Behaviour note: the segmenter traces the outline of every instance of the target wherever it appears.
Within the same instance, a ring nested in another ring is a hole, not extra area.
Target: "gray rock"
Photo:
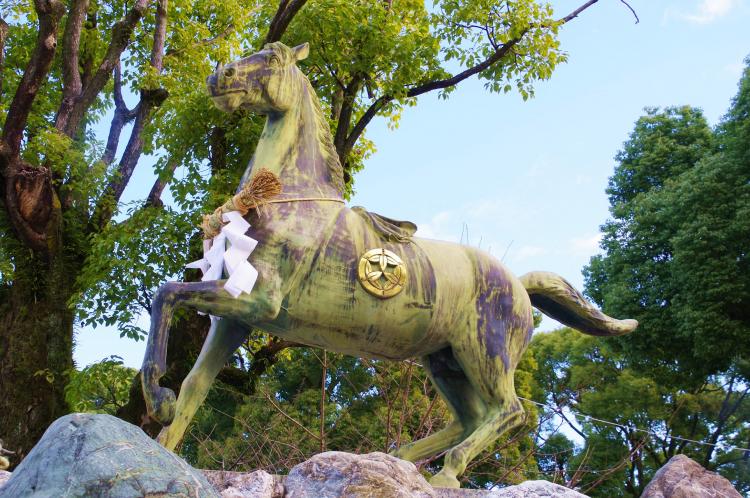
[[[52,424],[38,443],[15,470],[12,476],[0,490],[0,497],[23,498],[103,497],[124,498],[149,496],[169,497],[220,498],[201,473],[151,439],[137,427],[109,415],[87,414],[72,414],[59,419]]]
[[[283,477],[270,474],[264,471],[260,470],[248,473],[240,472],[216,471],[212,471],[202,470],[203,473],[209,482],[215,489],[221,493],[222,498],[243,498],[247,497],[270,498],[284,498]]]
[[[259,471],[248,473],[217,471],[198,471],[156,443],[136,427],[110,416],[76,414],[64,417],[52,424],[40,441],[13,474],[0,470],[0,497],[141,497],[286,498],[586,498],[581,493],[546,481],[532,481],[495,491],[459,489],[432,488],[413,464],[382,453],[359,455],[337,452],[322,453],[294,467],[286,478]]]
[[[708,498],[742,498],[727,479],[713,472],[708,471],[695,461],[684,455],[675,455],[655,475],[642,494],[640,498],[691,498],[695,497]]]
[[[421,475],[413,464],[380,452],[358,455],[340,452],[323,452],[296,466],[291,470],[284,483],[286,492],[285,498],[414,498],[432,498],[436,496],[435,491]]]
[[[494,491],[487,497],[498,498],[587,498],[587,496],[569,488],[543,480],[537,480],[533,481],[527,481],[521,484]]]
[[[491,491],[460,489],[432,488],[413,464],[382,453],[372,453],[365,455],[356,455],[339,452],[326,452],[315,456],[293,468],[284,482],[286,492],[284,498],[425,498],[587,498],[586,496],[568,488],[545,481],[529,481],[519,485]]]
[[[0,470],[0,488],[9,480],[12,474],[9,472],[4,470]]]

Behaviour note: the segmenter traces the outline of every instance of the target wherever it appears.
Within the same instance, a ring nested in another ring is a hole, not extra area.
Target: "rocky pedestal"
[[[284,481],[285,493],[282,498],[384,498],[535,498],[539,497],[554,498],[586,498],[585,496],[570,489],[544,481],[533,481],[495,491],[488,491],[459,489],[434,488],[429,484],[412,463],[378,452],[362,455],[356,455],[340,452],[326,452],[314,456],[308,460],[294,467]]]
[[[727,479],[713,472],[708,471],[696,462],[684,455],[676,455],[670,459],[668,463],[659,470],[644,491],[640,498],[742,498]]]
[[[4,485],[10,478],[12,474],[9,472],[4,470],[0,470],[0,490]]]
[[[51,425],[41,440],[12,474],[0,470],[0,497],[24,498],[103,497],[123,498],[127,497],[264,498],[535,498],[586,498],[573,490],[544,481],[533,481],[495,491],[463,490],[432,488],[413,464],[382,453],[359,455],[337,452],[322,453],[294,467],[287,477],[274,476],[262,471],[247,473],[196,470],[152,440],[137,427],[108,415],[74,414],[59,419]]]
[[[11,478],[0,489],[0,497],[22,498],[102,497],[123,498],[151,496],[167,497],[216,498],[221,497],[201,473],[151,439],[139,428],[110,415],[72,414],[60,418],[51,425],[37,444],[12,474]]]

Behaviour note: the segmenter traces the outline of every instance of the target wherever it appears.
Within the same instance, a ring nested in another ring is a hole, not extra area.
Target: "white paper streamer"
[[[202,259],[190,263],[185,267],[199,269],[203,272],[202,281],[218,280],[222,278],[225,269],[229,277],[224,285],[224,289],[236,298],[243,292],[250,293],[256,282],[259,272],[248,262],[248,258],[259,242],[245,235],[250,225],[237,210],[222,214],[223,221],[228,223],[222,227],[220,233],[210,240],[204,240],[203,246],[204,254]]]

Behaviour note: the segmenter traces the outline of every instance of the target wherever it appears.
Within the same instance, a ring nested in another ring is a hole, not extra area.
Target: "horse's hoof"
[[[155,391],[153,396],[154,402],[152,417],[163,426],[171,424],[175,416],[176,400],[175,394],[170,388],[158,387]]]
[[[169,426],[164,426],[161,430],[156,439],[157,442],[168,450],[173,451],[177,444],[173,444],[170,440],[170,435]]]
[[[448,475],[443,471],[441,471],[429,480],[430,485],[436,488],[453,488],[455,489],[460,488],[460,483],[456,477]]]
[[[393,457],[412,462],[415,461],[410,457],[408,449],[412,445],[405,445],[389,452],[389,455]]]

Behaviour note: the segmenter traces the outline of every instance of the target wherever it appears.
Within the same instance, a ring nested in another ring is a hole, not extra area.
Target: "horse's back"
[[[357,212],[345,208],[339,211],[323,236],[323,241],[300,270],[285,306],[290,322],[296,330],[289,333],[306,335],[294,339],[346,353],[394,359],[412,357],[423,353],[425,347],[438,349],[446,344],[444,339],[430,336],[432,317],[435,311],[435,286],[434,270],[428,257],[416,243],[388,240]],[[367,252],[376,249],[385,249],[396,255],[403,263],[406,275],[402,290],[390,298],[375,297],[362,286],[359,275],[360,261]]]

